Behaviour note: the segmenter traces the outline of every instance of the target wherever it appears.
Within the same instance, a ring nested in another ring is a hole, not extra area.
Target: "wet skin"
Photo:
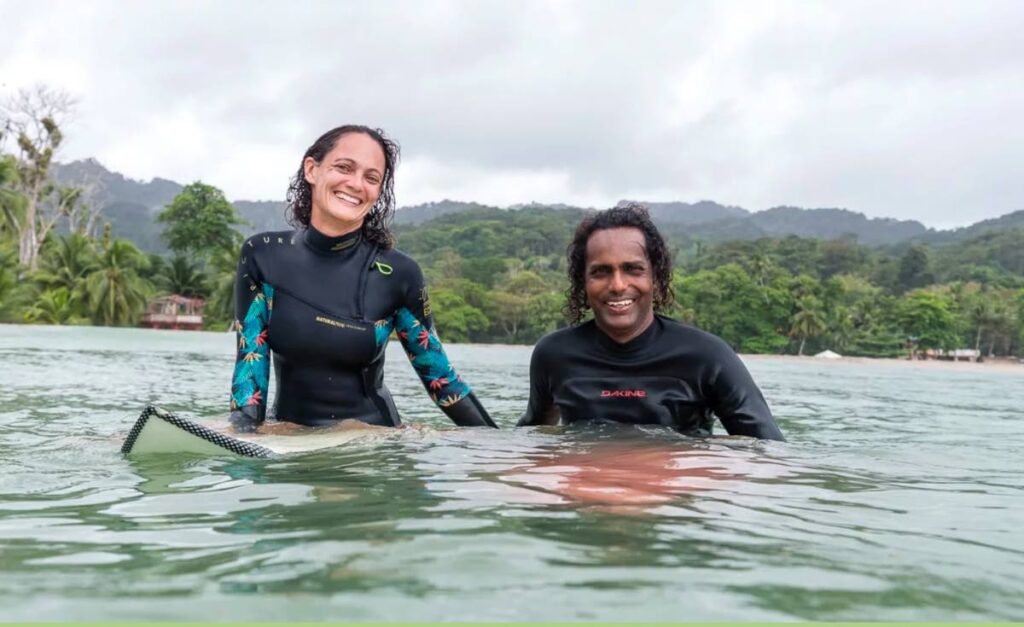
[[[360,229],[367,214],[376,202],[380,194],[385,171],[385,155],[380,145],[366,133],[353,132],[341,136],[327,155],[319,163],[308,156],[304,163],[305,179],[312,187],[312,203],[311,222],[313,227],[327,236],[337,237]]]
[[[588,303],[593,310],[596,324],[606,334],[618,343],[625,343],[641,334],[653,322],[653,281],[651,268],[642,231],[631,227],[598,230],[587,241],[585,267],[585,290]]]

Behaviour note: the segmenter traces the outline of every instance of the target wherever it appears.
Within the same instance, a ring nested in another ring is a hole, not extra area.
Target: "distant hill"
[[[54,179],[65,185],[82,187],[91,192],[92,200],[100,205],[102,215],[110,222],[112,236],[130,239],[144,251],[163,253],[168,250],[161,238],[162,226],[155,221],[157,215],[183,188],[181,184],[157,177],[148,182],[137,181],[108,170],[93,158],[66,164],[55,164],[53,171]]]
[[[938,244],[970,240],[984,234],[1024,226],[1024,210],[955,230],[939,231],[929,229],[919,222],[886,218],[869,218],[858,212],[835,208],[811,209],[783,206],[757,212],[704,200],[696,203],[674,202],[645,202],[655,222],[670,235],[713,241],[742,240],[793,235],[827,240],[852,235],[862,244],[877,246],[914,242]],[[156,216],[184,187],[179,183],[157,177],[145,183],[108,170],[93,158],[54,166],[54,176],[63,184],[90,187],[115,236],[129,238],[146,251],[167,252],[161,237],[162,226],[155,221]],[[262,231],[287,229],[284,201],[233,201],[247,225],[239,229],[246,235]],[[499,209],[479,203],[444,200],[397,209],[395,220],[397,225],[418,225],[443,216],[485,209]],[[530,203],[512,206],[508,210],[537,209],[582,209],[562,204]]]
[[[1019,210],[993,219],[985,220],[966,227],[942,231],[929,231],[928,233],[914,239],[923,243],[939,244],[958,241],[963,241],[976,238],[987,233],[1000,232],[1017,228],[1024,228],[1024,210]]]
[[[737,207],[721,205],[712,201],[704,200],[693,204],[682,202],[642,202],[648,209],[652,218],[660,225],[667,224],[674,224],[695,225],[734,219],[742,220],[750,216],[750,211]],[[632,201],[622,199],[617,206],[622,206]]]
[[[468,211],[491,208],[485,205],[476,203],[455,201],[446,199],[439,202],[426,203],[407,207],[401,207],[396,210],[395,223],[402,225],[417,225],[443,215],[462,213]]]

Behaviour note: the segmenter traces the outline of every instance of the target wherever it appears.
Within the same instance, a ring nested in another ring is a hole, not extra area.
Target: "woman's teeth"
[[[339,199],[349,204],[356,205],[362,204],[360,200],[352,196],[337,191],[334,195]]]

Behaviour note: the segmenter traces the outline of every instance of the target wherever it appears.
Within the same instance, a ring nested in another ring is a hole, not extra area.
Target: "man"
[[[784,440],[761,393],[735,352],[720,338],[654,313],[672,302],[670,253],[644,207],[633,204],[601,212],[581,222],[568,249],[570,289],[567,310],[575,326],[557,331],[542,338],[535,347],[531,361],[529,406],[518,425],[569,423],[586,420],[611,421],[635,424],[660,424],[694,436],[710,436],[716,414],[729,434]],[[579,324],[587,308],[593,310],[593,320]]]

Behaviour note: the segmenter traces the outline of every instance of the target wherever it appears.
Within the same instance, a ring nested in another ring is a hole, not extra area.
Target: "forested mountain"
[[[1024,211],[952,231],[931,231],[918,222],[870,218],[848,210],[778,207],[756,213],[703,200],[699,203],[647,203],[672,250],[674,296],[667,313],[718,335],[740,352],[805,354],[828,348],[847,355],[894,356],[910,351],[947,350],[969,347],[986,356],[1024,355]],[[283,201],[229,202],[217,188],[197,182],[184,187],[170,180],[132,181],[90,160],[57,167],[58,182],[82,188],[111,230],[104,235],[102,225],[74,222],[74,233],[59,232],[41,248],[38,269],[25,273],[10,224],[0,224],[0,320],[62,324],[135,324],[149,297],[163,292],[207,298],[206,325],[224,329],[231,321],[238,241],[229,226],[240,217],[242,234],[287,228]],[[533,203],[504,208],[447,200],[399,209],[395,227],[398,246],[418,261],[428,281],[437,324],[446,339],[464,342],[530,343],[568,321],[563,314],[567,283],[565,251],[576,225],[591,209]],[[152,253],[166,250],[161,234],[170,223],[175,255],[143,255],[125,237]],[[170,218],[162,224],[155,219],[167,205]],[[211,220],[217,225],[210,233],[197,228]]]
[[[717,242],[791,236],[819,239],[853,237],[862,244],[874,246],[920,243],[943,243],[967,240],[989,232],[997,232],[1013,226],[1024,227],[1024,210],[959,229],[943,231],[930,230],[919,222],[884,218],[868,218],[863,214],[843,209],[806,209],[784,206],[757,212],[704,200],[696,203],[672,202],[646,202],[656,223],[679,242],[697,240]],[[55,176],[61,183],[89,188],[115,235],[132,240],[143,249],[154,252],[166,252],[166,247],[160,238],[161,227],[155,222],[155,215],[183,189],[182,184],[159,178],[146,182],[135,181],[108,170],[94,159],[55,166]],[[444,200],[398,209],[395,222],[399,225],[419,225],[438,218],[469,212],[476,216],[480,210],[506,210],[471,202]],[[282,201],[234,201],[235,206],[246,223],[241,230],[246,233],[289,228],[285,219],[285,207]],[[549,209],[583,211],[572,206],[532,204],[511,206],[508,210]]]

